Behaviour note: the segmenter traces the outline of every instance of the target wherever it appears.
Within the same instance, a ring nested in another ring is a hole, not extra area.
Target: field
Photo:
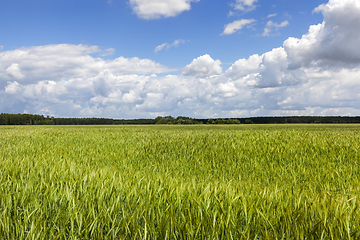
[[[299,125],[161,126],[0,126],[0,239],[360,239],[360,125],[312,125]]]

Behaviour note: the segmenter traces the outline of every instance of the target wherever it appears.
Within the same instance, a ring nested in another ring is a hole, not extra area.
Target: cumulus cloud
[[[172,44],[166,43],[164,43],[158,46],[154,49],[155,53],[157,53],[159,51],[163,50],[164,48],[169,49],[172,47],[177,47],[182,44],[185,44],[186,41],[182,39],[177,39],[179,40],[175,40]]]
[[[188,65],[183,69],[182,74],[185,76],[207,77],[215,75],[218,75],[222,73],[221,61],[212,59],[209,54],[205,54],[205,55],[199,57],[195,59]]]
[[[148,59],[130,58],[119,57],[113,60],[105,60],[93,57],[89,54],[100,53],[104,52],[97,46],[61,44],[59,45],[51,45],[23,48],[11,51],[2,52],[0,56],[0,81],[8,81],[14,79],[20,80],[25,83],[36,82],[42,80],[48,80],[59,81],[63,79],[78,78],[90,78],[102,71],[109,71],[115,74],[145,74],[167,72],[171,69]]]
[[[15,81],[13,82],[9,82],[9,83],[5,88],[5,93],[13,94],[17,94],[15,93],[19,92],[20,88],[21,88],[19,83]]]
[[[152,19],[174,17],[178,15],[184,11],[189,11],[191,8],[191,2],[197,2],[200,0],[130,0],[130,5],[139,18],[150,20],[148,19]]]
[[[293,69],[303,67],[320,67],[324,66],[339,67],[354,67],[360,65],[360,48],[357,46],[360,41],[360,2],[352,0],[330,0],[327,4],[321,5],[315,9],[315,12],[322,12],[324,19],[323,23],[310,26],[309,31],[301,39],[295,38],[289,38],[284,43],[284,47],[288,54],[291,63],[289,67]]]
[[[21,79],[25,77],[26,76],[22,74],[18,63],[14,63],[12,64],[6,69],[6,73],[9,77],[17,79]]]
[[[155,117],[159,115],[184,115],[201,118],[218,117],[235,117],[277,115],[360,115],[360,53],[358,49],[359,31],[360,2],[351,0],[333,0],[315,9],[324,15],[324,22],[310,27],[308,32],[299,39],[290,38],[285,41],[282,47],[275,48],[263,54],[257,54],[236,61],[227,69],[222,71],[221,60],[215,60],[207,54],[194,59],[182,69],[182,73],[177,75],[156,74],[173,70],[147,59],[129,58],[118,57],[112,60],[105,60],[91,55],[100,55],[103,50],[97,46],[77,45],[53,45],[24,48],[0,53],[0,112],[26,112],[66,117],[99,117],[126,118]]]
[[[257,3],[257,0],[236,0],[235,4],[234,2],[233,5],[234,9],[237,10],[245,12],[248,12],[253,10],[258,6],[254,5]]]
[[[255,20],[253,19],[243,19],[232,22],[226,25],[225,24],[224,30],[222,34],[223,35],[229,35],[234,33],[240,30],[247,25],[248,25],[255,22]]]
[[[147,93],[144,102],[140,105],[136,105],[136,108],[140,109],[144,109],[152,111],[162,111],[161,105],[163,105],[165,101],[164,100],[164,94],[162,93]]]
[[[272,87],[287,86],[299,84],[304,82],[305,80],[304,74],[302,70],[292,71],[287,69],[288,65],[287,53],[285,52],[284,48],[280,47],[267,52],[260,56],[256,54],[251,56],[247,59],[241,59],[235,62],[225,73],[226,76],[232,79],[242,79],[246,81],[246,85],[251,87],[264,88]]]
[[[259,56],[258,54],[254,54],[247,59],[240,59],[233,63],[225,73],[227,77],[234,79],[242,78],[243,77],[249,75],[256,75],[261,67],[260,65],[262,62],[263,56]]]
[[[280,24],[272,22],[273,21],[268,21],[265,28],[264,27],[264,31],[262,35],[263,36],[269,36],[272,31],[274,30],[278,31],[280,27],[281,28],[289,25],[289,22],[288,21],[284,21],[281,23]]]

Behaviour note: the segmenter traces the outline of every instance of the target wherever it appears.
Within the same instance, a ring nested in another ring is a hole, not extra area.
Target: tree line
[[[27,114],[11,114],[1,113],[0,116],[0,125],[36,125],[55,124],[50,116],[44,117],[43,115]]]
[[[159,116],[154,119],[122,119],[100,118],[54,118],[54,117],[32,114],[14,114],[0,113],[0,125],[140,125],[163,124],[275,124],[298,123],[360,123],[360,116],[351,117],[347,116],[296,116],[274,117],[260,117],[238,118],[221,118],[197,119],[184,116],[179,116],[175,118],[171,116]]]

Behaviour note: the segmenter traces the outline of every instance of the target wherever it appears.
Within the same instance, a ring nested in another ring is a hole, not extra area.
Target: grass
[[[32,126],[0,127],[0,239],[360,239],[359,181],[360,171],[359,163],[360,125],[288,125],[178,126]]]

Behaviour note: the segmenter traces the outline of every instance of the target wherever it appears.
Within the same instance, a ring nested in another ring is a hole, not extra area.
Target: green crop
[[[0,126],[0,239],[360,239],[360,168],[359,164],[360,134],[360,125],[253,125],[213,126],[195,126]]]

